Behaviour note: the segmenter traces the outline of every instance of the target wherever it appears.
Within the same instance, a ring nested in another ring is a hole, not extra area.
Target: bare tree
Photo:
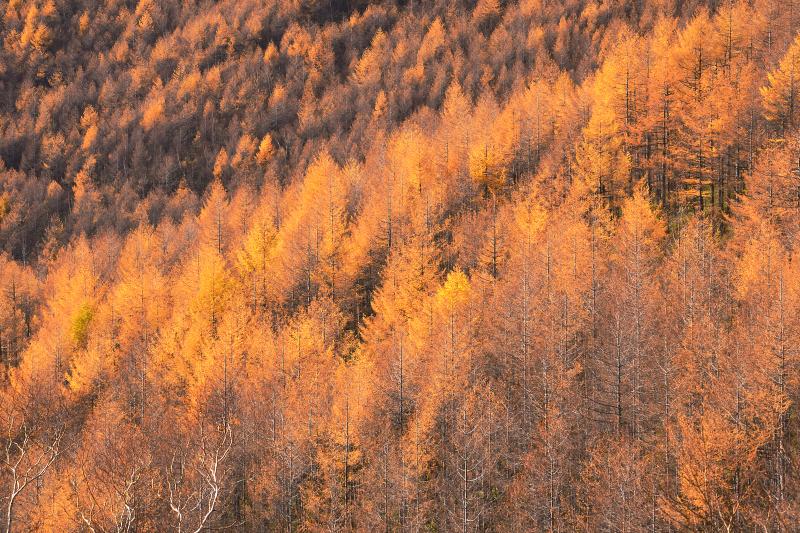
[[[231,427],[227,423],[215,438],[207,434],[201,426],[196,453],[192,453],[190,442],[185,448],[175,453],[167,471],[167,485],[170,509],[175,514],[178,532],[191,531],[198,533],[208,526],[212,515],[217,509],[224,483],[223,467],[231,451],[233,439]]]
[[[39,433],[35,427],[30,427],[24,420],[17,426],[15,416],[10,416],[4,444],[3,469],[10,477],[5,496],[5,533],[11,533],[13,527],[14,513],[14,508],[20,496],[31,484],[40,480],[54,463],[62,451],[61,446],[64,430],[63,426],[56,429],[51,433],[45,432]]]
[[[130,472],[129,476],[123,480],[122,486],[113,488],[113,501],[109,502],[89,491],[90,501],[88,508],[82,508],[79,501],[77,505],[81,521],[91,532],[107,530],[97,524],[104,519],[102,515],[106,515],[110,520],[116,533],[127,533],[132,531],[136,516],[136,509],[134,505],[134,489],[141,479],[143,469],[138,464]]]

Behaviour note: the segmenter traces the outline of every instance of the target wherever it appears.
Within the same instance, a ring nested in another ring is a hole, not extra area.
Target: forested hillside
[[[552,532],[798,531],[800,513],[800,0],[382,0],[0,0],[0,531],[74,532],[244,531]]]

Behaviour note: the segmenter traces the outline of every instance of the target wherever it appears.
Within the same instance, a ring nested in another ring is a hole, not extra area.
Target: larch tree
[[[692,20],[679,35],[675,55],[679,73],[676,93],[680,128],[676,148],[682,165],[678,168],[681,188],[679,195],[692,201],[698,211],[703,211],[709,202],[707,198],[709,193],[708,180],[712,170],[711,162],[715,156],[718,146],[714,128],[717,118],[709,101],[713,98],[717,79],[714,50],[711,44],[711,23],[707,13],[703,12]]]
[[[800,69],[800,38],[794,40],[775,69],[767,75],[767,84],[761,90],[766,118],[772,123],[779,134],[784,135],[793,131],[797,125],[798,117],[798,69]]]

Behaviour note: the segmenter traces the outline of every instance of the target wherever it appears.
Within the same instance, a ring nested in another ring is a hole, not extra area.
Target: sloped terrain
[[[800,330],[800,275],[796,254],[800,217],[800,37],[800,7],[785,1],[565,1],[143,1],[12,0],[0,2],[0,505],[7,531],[792,531],[800,518],[797,413]]]

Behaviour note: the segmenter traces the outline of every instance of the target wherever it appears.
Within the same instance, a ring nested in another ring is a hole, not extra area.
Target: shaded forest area
[[[0,0],[0,529],[4,531],[298,531],[500,532],[507,531],[796,531],[800,522],[800,264],[800,3],[795,0],[522,0],[392,1]]]

